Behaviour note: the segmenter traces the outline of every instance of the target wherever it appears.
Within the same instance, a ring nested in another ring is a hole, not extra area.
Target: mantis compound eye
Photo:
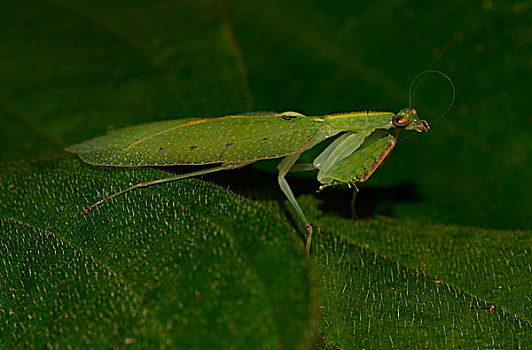
[[[399,128],[403,128],[409,125],[410,122],[408,117],[399,115],[400,116],[394,116],[392,120],[392,122],[394,126]]]

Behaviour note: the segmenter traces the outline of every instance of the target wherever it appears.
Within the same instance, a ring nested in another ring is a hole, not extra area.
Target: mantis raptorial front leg
[[[365,140],[374,130],[369,130],[367,131],[357,133],[353,132],[347,133],[341,136],[328,146],[313,162],[314,166],[320,170],[317,179],[321,182],[326,179],[331,179],[329,169],[337,163],[355,152],[362,145]]]
[[[281,189],[288,199],[304,223],[308,233],[305,246],[308,253],[310,250],[310,246],[312,238],[312,227],[309,221],[301,208],[294,195],[288,183],[285,178],[285,176],[292,168],[299,157],[301,153],[296,153],[287,156],[282,160],[278,166],[279,173],[278,176],[278,181]]]

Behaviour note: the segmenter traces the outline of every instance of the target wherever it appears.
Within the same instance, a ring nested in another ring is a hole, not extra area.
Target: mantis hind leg
[[[312,227],[309,221],[301,208],[294,195],[288,183],[285,178],[285,176],[290,170],[299,157],[301,153],[296,153],[285,157],[278,166],[279,173],[278,176],[278,181],[281,189],[288,199],[304,223],[308,233],[305,245],[307,252],[310,252],[310,248],[312,237]]]
[[[251,163],[252,162],[247,162],[243,163],[231,163],[223,164],[219,166],[194,172],[183,174],[178,175],[166,178],[149,181],[138,183],[125,189],[115,193],[105,198],[96,202],[90,206],[84,209],[80,214],[82,216],[88,213],[95,208],[101,204],[111,199],[136,189],[150,186],[163,183],[171,182],[191,177],[198,176],[206,174],[223,170],[228,170],[240,168]]]

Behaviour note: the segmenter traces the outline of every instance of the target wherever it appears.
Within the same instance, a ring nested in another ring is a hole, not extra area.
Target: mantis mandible
[[[397,112],[354,112],[321,116],[308,116],[292,111],[277,113],[251,113],[211,118],[191,118],[148,123],[117,130],[103,136],[71,146],[65,150],[78,154],[82,160],[92,165],[126,167],[216,164],[209,168],[156,180],[139,183],[102,199],[88,207],[80,214],[83,215],[110,199],[135,189],[219,171],[241,168],[256,161],[283,157],[278,166],[278,182],[281,189],[305,225],[307,231],[306,250],[310,251],[312,236],[312,226],[296,199],[285,177],[291,171],[301,171],[318,170],[317,179],[321,184],[320,189],[342,183],[353,184],[367,180],[389,155],[397,142],[399,133],[402,129],[424,132],[429,131],[429,123],[419,119],[416,109],[409,107]],[[301,154],[325,140],[335,136],[339,136],[310,164],[295,164]],[[452,84],[450,78],[438,71],[429,70],[418,75],[413,82],[423,73],[434,72],[443,75]]]

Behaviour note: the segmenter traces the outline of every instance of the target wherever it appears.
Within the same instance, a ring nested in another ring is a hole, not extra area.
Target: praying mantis
[[[416,109],[408,107],[396,112],[354,112],[321,116],[308,116],[292,111],[277,113],[248,113],[212,118],[191,118],[153,122],[120,129],[103,136],[68,147],[67,151],[78,154],[82,160],[92,165],[123,167],[167,166],[182,165],[214,165],[209,168],[151,181],[141,182],[100,200],[83,210],[82,216],[110,199],[135,189],[178,180],[224,170],[238,169],[257,161],[276,158],[283,158],[278,166],[278,182],[281,189],[307,228],[306,251],[310,251],[312,236],[312,225],[298,203],[285,177],[289,172],[318,170],[317,179],[321,184],[320,189],[343,183],[351,184],[366,181],[384,161],[396,145],[399,133],[403,129],[426,133],[429,129],[428,121],[419,119]],[[327,139],[339,136],[309,164],[295,164],[301,154]],[[410,88],[410,99],[413,84],[422,73],[433,72],[443,75],[452,84],[450,78],[438,71],[431,70],[418,74]]]

